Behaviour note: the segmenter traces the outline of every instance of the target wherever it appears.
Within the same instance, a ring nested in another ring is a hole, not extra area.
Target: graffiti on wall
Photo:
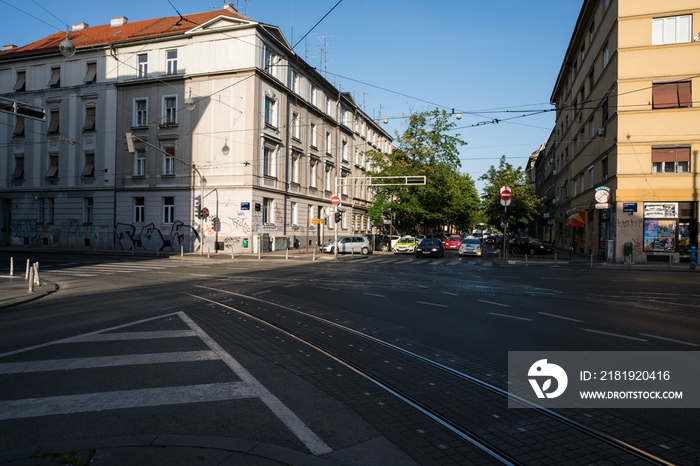
[[[194,228],[180,221],[175,221],[169,232],[164,233],[153,223],[138,227],[132,224],[126,224],[120,223],[115,226],[115,249],[128,250],[161,251],[179,251],[181,247],[188,251],[196,249],[199,244],[199,236]]]
[[[18,240],[22,243],[36,246],[47,245],[68,248],[82,248],[87,247],[106,248],[108,241],[108,236],[109,227],[100,227],[89,223],[85,224],[77,219],[71,219],[61,224],[53,225],[39,224],[35,219],[13,219],[11,226],[13,241]]]
[[[643,253],[643,240],[642,236],[644,223],[642,219],[633,218],[623,219],[618,218],[616,225],[617,231],[617,239],[620,244],[631,242],[633,245],[633,252],[636,257],[640,257]]]

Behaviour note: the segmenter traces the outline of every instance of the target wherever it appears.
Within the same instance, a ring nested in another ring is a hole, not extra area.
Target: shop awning
[[[584,228],[585,224],[586,212],[584,211],[580,211],[573,214],[568,217],[566,222],[566,226],[573,228]]]

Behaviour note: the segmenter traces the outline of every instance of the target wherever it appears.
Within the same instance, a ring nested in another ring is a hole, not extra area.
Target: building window
[[[163,157],[163,175],[167,175],[171,176],[175,174],[174,172],[175,154],[175,147],[165,147]]]
[[[310,146],[314,148],[318,148],[317,141],[317,127],[316,123],[311,122],[313,123],[310,123]]]
[[[177,50],[167,50],[166,53],[166,75],[172,75],[177,74]]]
[[[692,107],[692,102],[691,81],[681,81],[677,82],[653,83],[652,90],[652,109],[672,108]]]
[[[263,165],[262,163],[263,171],[263,176],[270,177],[275,177],[275,162],[274,157],[275,149],[270,147],[264,147],[263,152]]]
[[[589,185],[591,188],[593,187],[595,183],[594,174],[594,167],[592,166],[588,168],[589,178]]]
[[[148,76],[148,55],[146,54],[138,54],[137,59],[138,57],[138,78],[147,78]]]
[[[296,71],[292,70],[291,70],[290,74],[290,78],[289,87],[292,92],[297,93],[298,93],[298,81],[299,77]]]
[[[277,110],[276,101],[270,97],[265,97],[265,125],[277,128]]]
[[[324,190],[329,192],[331,191],[333,187],[332,182],[332,168],[333,168],[331,164],[326,164],[325,168],[324,179]]]
[[[592,92],[595,82],[594,68],[592,66],[590,72],[588,76],[589,86],[589,92]]]
[[[94,201],[93,198],[89,197],[90,198],[84,198],[84,223],[90,224],[93,223],[93,205]]]
[[[166,125],[171,124],[177,124],[177,96],[169,96],[163,98],[163,118]]]
[[[316,87],[312,84],[311,86],[310,84],[310,103],[315,106],[317,106],[317,91]]]
[[[133,171],[134,176],[145,176],[146,154],[145,150],[137,150],[134,155],[134,173]]]
[[[589,36],[590,42],[593,42],[595,35],[595,22],[593,21],[590,26],[589,29]]]
[[[263,198],[262,213],[262,223],[265,225],[269,225],[274,224],[274,200],[270,198]]]
[[[691,42],[692,15],[683,15],[677,16],[653,19],[652,34],[652,45],[658,45]]]
[[[291,158],[291,162],[290,173],[292,183],[299,183],[299,172],[300,156],[298,153],[294,153]]]
[[[602,173],[603,179],[604,181],[608,179],[609,174],[608,161],[608,157],[606,154],[601,160]]]
[[[60,87],[60,67],[53,67],[55,68],[51,68],[51,77],[48,83],[48,87],[51,88],[56,88]]]
[[[16,82],[13,88],[14,91],[19,92],[24,92],[26,89],[26,72],[24,71],[17,71],[16,78]]]
[[[300,140],[300,114],[296,112],[293,112],[291,126],[292,124],[292,137],[297,140]]]
[[[163,207],[163,224],[174,224],[175,213],[174,211],[175,209],[174,197],[162,197]]]
[[[58,109],[54,110],[50,110],[50,121],[47,133],[50,134],[58,134],[60,130],[60,113]]]
[[[334,113],[333,112],[333,102],[328,95],[325,95],[326,109],[326,114],[330,116],[335,117]]]
[[[144,223],[145,219],[145,197],[133,197],[134,213],[134,223]]]
[[[291,213],[291,225],[295,225],[294,226],[298,225],[298,203],[296,202],[291,202],[290,215]]]
[[[97,64],[93,62],[94,63],[87,63],[87,70],[86,75],[83,81],[87,84],[92,84],[96,83],[96,72]]]
[[[46,174],[47,179],[58,179],[58,154],[49,154],[49,167]]]
[[[652,148],[652,173],[689,173],[690,167],[690,147],[667,147],[663,148]]]
[[[148,100],[144,98],[145,99],[134,99],[134,111],[133,126],[143,126],[148,124]]]
[[[272,76],[273,72],[274,61],[275,59],[274,54],[268,49],[266,48],[264,52],[264,71]]]
[[[585,179],[583,174],[581,174],[580,177],[580,183],[581,191],[582,193],[585,189]]]
[[[310,161],[309,178],[309,187],[315,189],[317,186],[317,162],[315,161]]]
[[[24,180],[24,154],[15,154],[15,166],[11,176],[13,180]]]
[[[348,143],[346,139],[343,139],[341,143],[341,153],[342,161],[347,162],[348,162]]]
[[[17,116],[16,119],[16,123],[13,132],[13,136],[24,136],[25,130],[25,118],[21,116]]]
[[[341,174],[341,183],[340,181],[341,187],[341,194],[345,196],[349,195],[348,194],[348,187],[346,178],[349,176],[349,173],[343,171]]]
[[[593,139],[596,135],[595,119],[593,117],[589,122],[589,130],[590,138],[588,139]]]
[[[605,68],[608,64],[610,59],[610,54],[609,43],[606,43],[604,47],[603,56],[603,60],[604,66]]]
[[[331,132],[326,132],[326,138],[325,136],[326,145],[325,150],[326,148],[326,154],[331,156],[332,152],[332,136]]]
[[[83,131],[95,131],[95,127],[96,107],[86,107],[85,110],[86,114],[84,123],[83,127]]]
[[[608,98],[604,99],[601,105],[603,122],[604,127],[607,123],[609,119],[609,109]]]
[[[90,178],[94,177],[94,153],[85,153],[84,158],[85,156],[85,163],[81,175],[83,177]]]
[[[586,55],[586,48],[585,43],[581,45],[580,54],[581,64],[583,65],[584,60]]]

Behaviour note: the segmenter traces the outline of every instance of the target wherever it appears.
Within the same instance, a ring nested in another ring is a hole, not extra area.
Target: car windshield
[[[438,244],[439,242],[438,240],[432,239],[423,239],[425,240],[421,241],[420,246],[427,247],[434,246]]]
[[[480,244],[480,240],[476,238],[465,238],[462,242],[462,244]]]
[[[414,241],[414,238],[410,237],[403,237],[399,239],[398,242],[408,242],[410,243]]]
[[[458,236],[453,236],[449,237],[448,241],[461,241],[461,238]]]

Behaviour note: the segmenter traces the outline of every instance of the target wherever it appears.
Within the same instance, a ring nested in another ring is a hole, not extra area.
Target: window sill
[[[178,128],[180,124],[176,123],[166,123],[158,126],[160,130],[161,129]]]
[[[174,178],[177,176],[174,174],[160,174],[161,178]]]

